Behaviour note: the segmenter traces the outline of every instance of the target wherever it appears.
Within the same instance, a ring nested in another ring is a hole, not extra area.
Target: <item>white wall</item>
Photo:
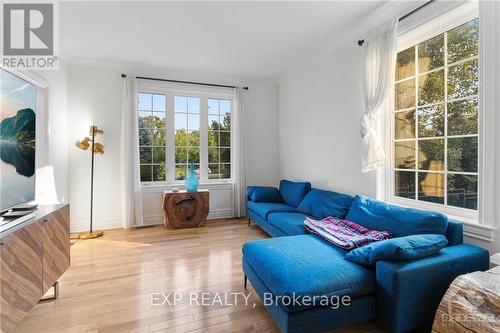
[[[361,145],[359,122],[363,111],[362,86],[363,72],[363,49],[357,46],[355,39],[338,46],[332,53],[304,66],[285,76],[279,86],[279,155],[280,177],[295,180],[307,180],[312,182],[313,186],[350,193],[358,193],[376,197],[377,191],[376,174],[363,174],[361,170],[360,149]],[[466,242],[474,243],[489,249],[491,253],[500,252],[500,205],[496,204],[496,218],[488,223],[497,227],[493,234],[493,241],[485,241],[470,237],[465,238]],[[496,192],[497,204],[500,197],[500,154],[496,154]],[[500,37],[500,26],[493,21],[485,25],[485,29],[495,29]],[[496,88],[500,89],[500,62],[496,62]],[[500,90],[497,94],[496,110],[500,110]],[[496,22],[500,17],[500,7],[497,3],[496,8]],[[500,135],[496,134],[496,145],[500,148]],[[500,118],[497,114],[496,128],[500,130]],[[500,43],[496,42],[497,54],[500,54]]]
[[[257,84],[249,84],[249,90],[246,94],[245,101],[245,121],[246,125],[245,132],[247,143],[247,183],[250,185],[263,185],[276,186],[279,179],[278,156],[278,91],[276,86]]]
[[[352,41],[344,45],[322,60],[316,62],[292,74],[279,87],[279,155],[280,177],[295,180],[307,180],[312,182],[313,186],[351,193],[362,193],[371,196],[375,195],[375,185],[372,175],[361,173],[359,121],[363,112],[362,86],[363,50]]]
[[[130,73],[132,69],[70,63],[68,67],[68,118],[69,170],[68,174],[69,194],[69,201],[71,205],[71,222],[73,231],[88,229],[90,181],[90,154],[74,147],[74,141],[88,134],[88,128],[92,122],[104,129],[105,134],[97,139],[105,145],[105,154],[96,156],[95,174],[94,227],[103,229],[121,227],[120,176],[119,170],[122,85],[121,72]],[[248,139],[248,174],[249,184],[275,185],[278,181],[277,132],[277,86],[259,83],[249,83],[249,91],[245,100],[245,107],[247,124],[246,131]],[[160,199],[162,191],[167,188],[154,186],[143,189],[143,200],[145,224],[161,223]],[[230,217],[232,212],[231,189],[222,185],[211,193],[211,217]],[[156,73],[154,77],[169,77],[165,74]]]
[[[69,193],[69,202],[71,206],[71,230],[88,230],[90,205],[90,176],[91,158],[90,151],[82,151],[73,145],[77,140],[89,135],[89,128],[91,124],[95,124],[104,130],[104,135],[98,137],[96,141],[104,145],[104,155],[95,155],[94,192],[94,228],[104,228],[121,227],[120,182],[119,178],[120,136],[122,81],[119,75],[120,73],[110,69],[68,64],[68,137],[69,161],[68,179]]]

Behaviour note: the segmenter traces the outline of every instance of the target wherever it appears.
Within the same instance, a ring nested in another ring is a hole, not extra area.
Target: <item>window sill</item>
[[[393,204],[404,207],[424,210],[438,212],[443,214],[454,220],[465,223],[478,224],[478,212],[471,210],[458,207],[446,206],[439,204],[411,199],[402,198],[402,197],[391,196],[385,200]]]
[[[174,188],[179,188],[180,190],[185,189],[184,182],[180,183],[161,183],[157,184],[151,183],[141,184],[141,189],[143,193],[151,193],[162,192],[166,190],[170,190]],[[224,182],[206,182],[200,183],[200,189],[215,189],[228,188],[232,188],[234,183],[233,181],[226,181]]]
[[[450,220],[453,220],[462,223],[464,227],[464,236],[473,238],[484,241],[491,242],[493,241],[493,234],[495,230],[494,226],[484,224],[480,224],[477,219],[466,218],[459,216],[455,216],[451,214],[446,214]]]
[[[493,234],[496,229],[489,225],[485,225],[477,223],[471,222],[465,222],[461,221],[464,225],[464,236],[469,237],[488,242],[493,242]]]
[[[445,215],[450,219],[462,223],[464,226],[464,236],[465,236],[488,242],[493,242],[493,235],[495,230],[496,230],[494,226],[478,223],[478,214],[474,212],[468,212],[467,216],[461,216],[449,211],[444,211],[437,205],[419,202],[416,205],[413,200],[409,200],[395,197],[393,197],[385,201],[391,204],[409,208],[440,212]]]

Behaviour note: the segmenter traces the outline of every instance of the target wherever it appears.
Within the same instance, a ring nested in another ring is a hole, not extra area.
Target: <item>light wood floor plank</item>
[[[189,304],[188,292],[205,292],[220,293],[243,292],[243,275],[241,267],[241,247],[246,241],[269,237],[256,226],[248,227],[246,219],[209,221],[204,228],[168,230],[161,226],[125,230],[119,229],[106,231],[103,237],[91,240],[79,240],[71,248],[71,268],[60,278],[60,296],[56,301],[35,306],[14,333],[73,333],[214,332],[279,332],[278,328],[252,289],[248,307],[241,298],[236,306],[198,306]],[[151,306],[151,293],[182,291],[186,297],[175,306]],[[372,322],[341,329],[341,333],[364,332],[380,333],[384,331],[378,324]]]

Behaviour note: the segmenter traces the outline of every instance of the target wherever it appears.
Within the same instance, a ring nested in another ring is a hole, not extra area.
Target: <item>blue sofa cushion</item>
[[[294,207],[298,207],[300,203],[306,195],[311,189],[311,184],[308,182],[294,182],[286,180],[280,180],[279,191],[283,200],[283,202],[289,205]]]
[[[313,235],[297,235],[247,242],[243,247],[243,258],[253,270],[267,288],[274,296],[279,295],[294,296],[298,297],[307,296],[311,297],[324,295],[331,296],[338,296],[349,295],[353,297],[375,293],[375,272],[344,259],[345,251],[329,244]],[[295,304],[279,304],[290,312],[298,311],[313,306],[304,304]]]
[[[369,229],[376,230],[385,230],[390,232],[392,237],[401,237],[419,234],[444,234],[447,228],[447,217],[440,213],[407,208],[393,205],[358,195],[354,199],[348,214],[345,220],[355,222]]]
[[[345,255],[345,259],[361,265],[370,266],[375,265],[377,261],[381,260],[394,261],[406,261],[425,257],[437,253],[449,243],[445,236],[432,234],[425,234],[423,235],[415,235],[390,239],[370,244],[353,250]]]
[[[247,186],[247,200],[252,200],[251,197],[254,191],[258,190],[259,189],[267,189],[272,188],[276,189],[275,187],[267,186]]]
[[[286,212],[288,213],[271,213],[268,217],[268,221],[270,224],[284,233],[291,236],[296,235],[305,234],[304,222],[306,215],[302,213],[292,213]]]
[[[283,203],[282,199],[279,192],[276,188],[272,187],[255,187],[250,195],[250,199],[255,202],[262,202],[279,203]]]
[[[283,203],[258,203],[251,201],[247,201],[247,208],[267,221],[268,214],[275,212],[296,212],[296,208],[290,206]]]
[[[304,213],[315,217],[321,219],[331,216],[343,219],[347,214],[354,198],[349,195],[335,192],[316,189],[312,189],[304,198],[298,207],[298,210]]]

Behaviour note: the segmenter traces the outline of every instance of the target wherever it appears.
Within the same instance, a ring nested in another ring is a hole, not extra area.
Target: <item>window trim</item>
[[[205,118],[204,116],[204,121],[206,120],[205,128],[208,128],[208,99],[214,99],[219,101],[219,117],[220,115],[220,100],[230,101],[230,114],[231,118],[230,131],[230,143],[229,147],[230,151],[230,163],[224,163],[220,161],[220,149],[229,148],[224,146],[216,146],[215,148],[219,149],[219,162],[215,164],[220,166],[224,164],[229,164],[231,172],[230,178],[220,178],[218,179],[214,178],[210,179],[207,173],[206,182],[209,183],[230,182],[233,180],[234,176],[233,164],[234,160],[234,149],[235,143],[233,138],[234,136],[233,132],[234,130],[233,116],[234,112],[234,98],[216,97],[212,95],[208,95],[204,100],[207,104],[205,108],[207,113]],[[209,157],[209,149],[214,147],[208,145],[208,130],[207,135],[206,155],[202,155],[207,157],[207,168],[209,167],[210,163],[208,159]],[[207,172],[207,170],[208,169],[202,169],[202,171]],[[220,128],[219,130],[219,136],[220,134]],[[201,159],[200,164],[201,166]],[[200,126],[201,129],[201,123]]]
[[[496,93],[499,82],[497,82],[495,70],[497,58],[500,54],[497,54],[498,37],[495,30],[488,28],[495,24],[498,5],[496,2],[479,2],[480,35],[479,36],[479,78],[480,82],[479,101],[480,122],[479,123],[479,134],[478,139],[480,144],[478,153],[480,173],[479,194],[480,194],[478,223],[483,227],[490,228],[495,225],[500,226],[499,222],[496,219],[496,210],[498,197],[496,195],[496,176],[497,171],[495,161],[497,157],[496,124],[496,114],[497,110],[496,99]],[[487,178],[490,181],[482,181]]]
[[[168,144],[168,142],[175,143],[175,132],[174,121],[175,117],[174,106],[174,96],[193,97],[200,97],[200,167],[205,164],[208,168],[208,98],[231,100],[230,114],[231,118],[230,145],[231,173],[230,178],[224,179],[208,179],[208,171],[201,167],[200,174],[200,186],[220,184],[234,183],[234,159],[235,135],[234,131],[235,127],[234,120],[234,96],[233,89],[227,88],[204,87],[194,86],[192,87],[182,84],[152,81],[138,79],[136,93],[160,94],[166,96],[166,112],[167,126],[165,127],[167,144],[166,149],[165,161],[166,165],[166,181],[155,181],[141,182],[141,187],[170,186],[182,187],[186,180],[175,180],[175,144]]]
[[[479,18],[480,31],[479,38],[479,54],[476,58],[479,62],[479,94],[474,97],[478,99],[479,108],[478,121],[478,175],[478,209],[474,211],[469,209],[410,199],[395,196],[393,190],[395,182],[394,149],[393,141],[405,141],[394,138],[394,109],[395,83],[404,81],[409,78],[392,82],[390,99],[387,105],[387,115],[385,123],[386,151],[386,166],[383,174],[384,192],[384,200],[402,206],[437,211],[446,214],[449,218],[463,222],[470,225],[484,224],[482,205],[485,184],[483,183],[484,161],[484,151],[482,146],[485,141],[482,124],[485,120],[483,109],[484,99],[483,84],[484,60],[482,18],[479,12],[477,3],[468,2],[426,22],[421,25],[407,31],[398,37],[396,53],[450,30],[475,18]],[[446,67],[446,63],[443,67],[426,72],[432,72]],[[473,98],[469,95],[465,100]],[[411,108],[406,110],[412,110],[417,108]],[[444,174],[449,173],[444,170]],[[417,73],[420,75],[425,73]]]
[[[399,52],[445,32],[452,29],[473,19],[479,17],[479,11],[476,3],[471,1],[448,11],[437,17],[433,18],[428,22],[426,22],[398,36],[397,47],[397,52]]]

